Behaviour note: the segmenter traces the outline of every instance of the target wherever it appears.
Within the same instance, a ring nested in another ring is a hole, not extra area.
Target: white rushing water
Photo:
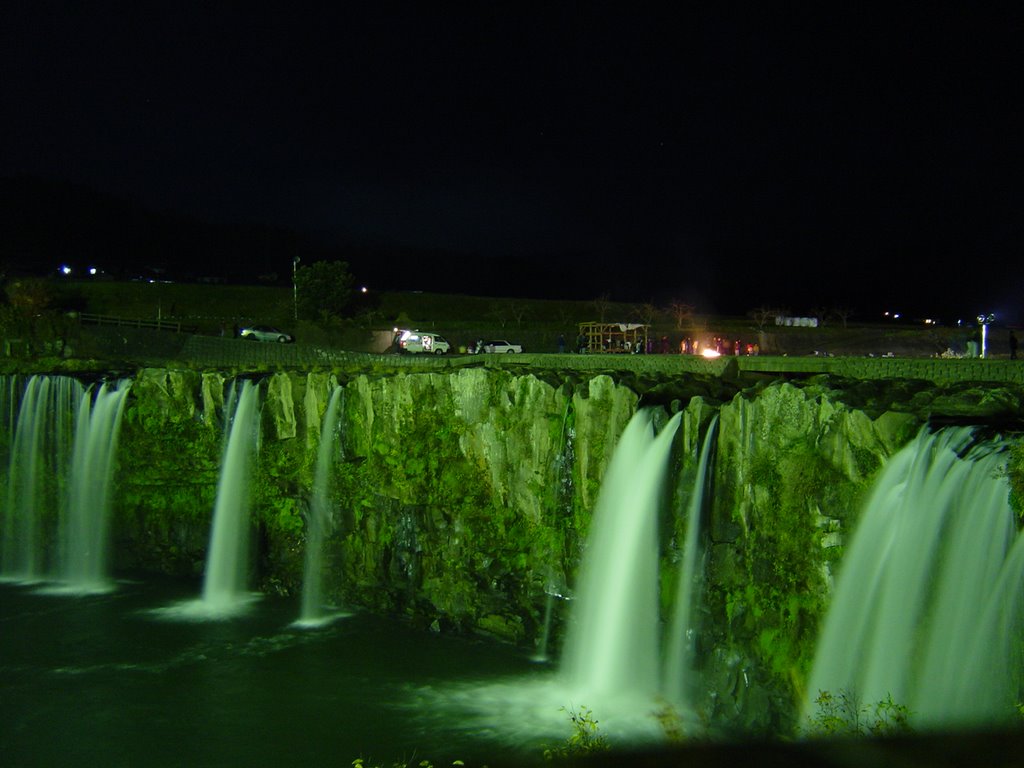
[[[104,383],[100,385],[92,401],[87,393],[79,407],[69,479],[62,523],[60,577],[68,589],[85,592],[102,591],[112,588],[108,557],[111,504],[111,486],[116,456],[121,418],[131,381],[123,380],[112,387]]]
[[[696,630],[694,623],[704,575],[704,558],[700,548],[701,524],[704,508],[713,445],[718,417],[715,415],[708,426],[698,460],[695,480],[687,511],[687,524],[670,632],[665,650],[665,664],[663,691],[665,698],[681,713],[693,712],[693,699],[697,685],[695,662],[696,652],[694,638]]]
[[[201,605],[203,612],[212,617],[233,615],[252,599],[246,590],[249,540],[249,487],[251,480],[253,459],[259,437],[259,389],[251,381],[243,381],[230,422],[220,474],[204,578]]]
[[[631,693],[652,697],[660,690],[658,579],[659,565],[657,532],[658,512],[671,443],[680,422],[678,413],[653,439],[650,413],[641,410],[627,425],[607,470],[595,508],[580,572],[564,649],[563,670],[569,686],[591,701]]]
[[[819,691],[852,696],[868,707],[889,698],[908,709],[914,727],[943,728],[988,725],[1012,719],[1019,668],[1021,589],[1024,578],[1024,548],[1008,500],[1008,487],[1003,470],[1005,459],[996,441],[974,445],[970,428],[949,428],[933,434],[925,431],[889,461],[882,471],[848,545],[819,642],[804,704],[804,717],[813,718]]]
[[[7,504],[4,516],[2,549],[0,553],[0,572],[6,580],[38,581],[48,577],[52,563],[47,563],[47,552],[53,548],[50,544],[60,513],[60,490],[66,481],[77,412],[85,393],[84,387],[73,378],[36,375],[29,378],[25,386],[15,422],[8,469]]]
[[[342,401],[343,387],[337,386],[332,391],[321,427],[320,439],[306,531],[302,603],[299,623],[303,625],[318,625],[325,617],[322,593],[323,569],[323,548],[324,538],[329,532],[333,517],[330,504],[330,481],[338,445],[337,434],[339,408]]]

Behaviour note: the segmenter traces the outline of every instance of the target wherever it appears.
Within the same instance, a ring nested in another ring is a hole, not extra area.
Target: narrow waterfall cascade
[[[708,489],[709,472],[718,418],[717,413],[710,422],[700,451],[692,494],[687,509],[687,523],[671,626],[665,650],[664,697],[681,713],[694,711],[693,698],[696,689],[695,654],[695,636],[697,629],[694,624],[698,600],[703,583],[704,573],[704,559],[700,544],[706,493]]]
[[[229,399],[229,416],[226,445],[224,449],[205,571],[201,602],[204,614],[215,617],[233,615],[248,604],[250,597],[246,590],[249,540],[249,499],[248,492],[259,434],[259,387],[249,381],[244,381],[236,398]]]
[[[664,711],[667,692],[674,691],[672,704],[686,725],[691,721],[684,707],[689,697],[692,677],[666,685],[665,669],[678,670],[685,677],[692,662],[692,616],[700,584],[700,522],[714,446],[714,422],[703,441],[688,509],[693,524],[681,557],[695,562],[680,562],[680,590],[686,605],[675,611],[676,633],[691,645],[663,660],[661,637],[658,521],[666,500],[666,480],[681,413],[671,418],[655,437],[652,410],[642,409],[634,415],[620,437],[603,477],[569,611],[559,668],[549,675],[540,674],[485,684],[457,684],[445,689],[419,689],[416,700],[431,702],[431,708],[460,718],[468,730],[501,733],[514,741],[564,737],[565,711],[580,713],[587,709],[600,724],[601,732],[621,743],[653,743],[666,738],[656,713]],[[549,625],[548,610],[563,596],[553,587],[546,590],[545,626]]]
[[[61,515],[62,490],[67,480],[78,410],[85,395],[85,388],[76,380],[69,377],[34,375],[26,382],[13,423],[7,478],[6,507],[4,511],[0,574],[5,580],[38,581],[50,576],[55,564],[54,543],[58,519]],[[8,408],[15,409],[13,396]]]
[[[552,465],[552,481],[555,491],[553,495],[552,514],[554,519],[561,519],[572,514],[572,502],[574,491],[573,471],[575,466],[575,438],[574,417],[570,402],[566,406],[562,419],[562,427],[559,443],[560,447]],[[550,661],[549,649],[552,625],[556,617],[557,601],[566,601],[565,578],[560,569],[552,566],[547,574],[544,587],[544,608],[540,635],[538,639],[536,652],[531,656],[532,660],[539,663],[546,663]],[[558,561],[559,553],[554,551],[550,554],[553,563]]]
[[[320,438],[306,530],[303,586],[300,625],[315,625],[321,622],[325,616],[322,593],[323,572],[323,545],[325,536],[329,533],[333,519],[330,498],[332,472],[336,455],[340,442],[337,435],[340,405],[343,401],[343,387],[337,386],[332,391],[321,427]]]
[[[83,399],[79,408],[62,523],[60,577],[71,590],[86,592],[105,591],[111,587],[107,552],[108,548],[111,506],[110,496],[121,418],[131,381],[123,380],[112,387],[105,383],[100,385],[92,402],[88,393]]]
[[[541,633],[537,647],[537,652],[531,657],[533,661],[540,662],[546,662],[549,660],[548,649],[553,612],[555,595],[552,591],[546,591],[546,596]]]
[[[819,692],[852,695],[865,707],[888,699],[908,709],[910,721],[916,729],[992,726],[1018,718],[1014,705],[1019,699],[1024,539],[1017,530],[1004,471],[1006,458],[999,440],[977,441],[971,429],[959,427],[920,433],[916,439],[889,460],[881,472],[844,555],[831,604],[819,641],[803,707],[804,720],[813,718]]]
[[[614,452],[595,507],[565,643],[562,668],[569,685],[594,701],[627,693],[652,697],[660,691],[657,527],[659,503],[673,439],[681,419],[677,413],[654,438],[650,411],[641,410],[630,420]]]

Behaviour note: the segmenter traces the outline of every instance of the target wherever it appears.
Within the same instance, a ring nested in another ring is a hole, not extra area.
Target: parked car
[[[497,353],[522,353],[523,349],[521,345],[511,343],[506,340],[492,340],[485,343],[483,348],[484,352],[492,354]]]
[[[254,325],[241,328],[239,332],[240,338],[248,340],[285,343],[289,343],[294,341],[293,337],[289,334],[269,325]]]
[[[396,345],[398,353],[422,353],[445,354],[450,350],[450,343],[442,336],[433,332],[425,332],[417,330],[403,330],[397,333]]]

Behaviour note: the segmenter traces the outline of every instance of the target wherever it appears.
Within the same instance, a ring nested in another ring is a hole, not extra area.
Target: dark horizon
[[[126,261],[159,259],[183,274],[200,268],[288,275],[293,259],[345,258],[359,280],[382,289],[615,300],[663,304],[679,298],[710,312],[737,314],[768,304],[802,314],[817,306],[850,306],[863,316],[886,310],[950,319],[987,312],[1019,324],[1024,293],[1022,200],[1024,107],[1016,73],[1024,69],[1019,19],[995,9],[862,11],[830,8],[685,11],[660,4],[624,13],[556,6],[537,9],[490,7],[446,15],[418,5],[397,9],[336,7],[315,13],[260,7],[238,16],[229,9],[196,5],[173,9],[145,0],[130,11],[26,5],[11,14],[0,93],[9,107],[0,152],[0,178],[80,185],[133,209],[130,238],[108,219],[88,244],[62,221],[63,235],[40,236],[5,198],[4,238],[69,251],[115,249]]]

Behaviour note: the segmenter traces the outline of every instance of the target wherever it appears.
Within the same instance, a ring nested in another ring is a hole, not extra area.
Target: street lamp
[[[981,329],[981,345],[980,356],[983,360],[986,356],[986,351],[987,345],[986,341],[987,333],[987,327],[995,321],[995,315],[990,313],[991,314],[979,314],[977,317],[977,321]]]
[[[297,267],[300,262],[300,258],[296,255],[293,259],[293,301],[294,319],[297,323],[298,318],[297,295]]]

